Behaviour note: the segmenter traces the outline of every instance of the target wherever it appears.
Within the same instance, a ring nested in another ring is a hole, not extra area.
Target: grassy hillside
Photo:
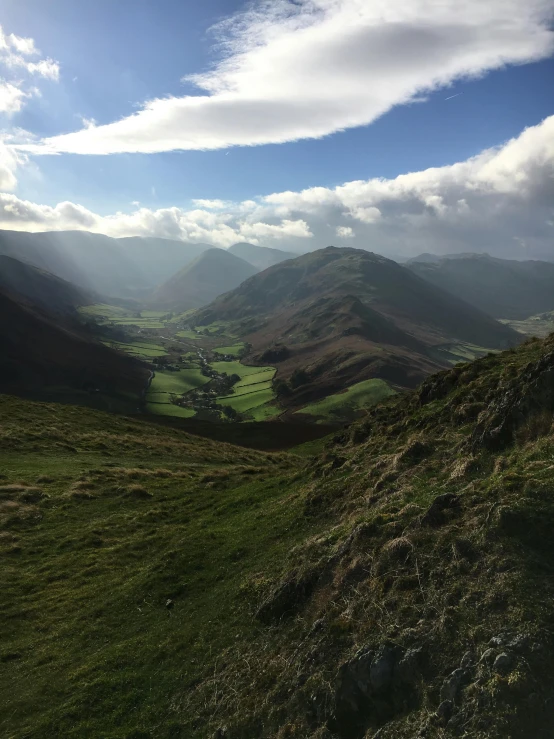
[[[465,736],[477,739],[548,739],[554,719],[552,611],[554,556],[550,533],[554,522],[552,494],[554,337],[464,364],[431,377],[413,393],[395,396],[370,410],[364,421],[332,437],[319,458],[290,454],[265,454],[189,436],[180,430],[79,409],[2,398],[0,512],[2,559],[0,727],[10,737],[90,736],[261,739],[403,739]]]
[[[517,333],[457,298],[440,290],[393,261],[362,250],[330,247],[276,265],[253,277],[198,312],[191,320],[198,329],[219,321],[232,322],[232,331],[252,345],[250,358],[261,363],[276,363],[281,384],[280,403],[293,411],[363,381],[376,378],[402,387],[413,387],[427,375],[450,363],[453,354],[436,349],[461,345],[496,348],[504,348],[521,340]]]

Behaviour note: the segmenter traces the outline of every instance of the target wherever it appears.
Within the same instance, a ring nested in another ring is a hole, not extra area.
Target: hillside
[[[35,233],[0,230],[0,255],[10,256],[44,270],[83,288],[111,297],[142,297],[211,246],[204,244],[193,244],[152,237],[139,237],[116,239],[83,231],[70,231]]]
[[[50,273],[10,257],[0,255],[0,289],[5,293],[10,293],[22,296],[37,305],[47,310],[62,313],[75,313],[77,307],[97,302],[97,297]]]
[[[225,250],[219,249],[209,249],[198,257],[154,291],[150,298],[150,304],[157,307],[184,310],[195,308],[205,305],[219,296],[235,288],[248,278],[257,273],[257,269],[249,263]]]
[[[263,361],[279,362],[279,379],[294,382],[293,393],[283,397],[284,402],[295,406],[343,389],[347,386],[373,377],[381,378],[401,387],[413,387],[426,376],[451,360],[450,348],[464,342],[487,349],[500,349],[522,340],[515,332],[455,297],[431,285],[391,260],[362,250],[329,247],[274,266],[249,279],[237,289],[219,298],[196,314],[194,320],[200,326],[216,321],[231,321],[237,333],[253,346],[253,355]],[[301,370],[303,382],[295,383]]]
[[[245,260],[257,268],[257,270],[262,271],[274,265],[286,260],[296,258],[298,254],[268,247],[261,247],[251,244],[242,242],[233,245],[228,250],[228,252]]]
[[[149,376],[148,369],[136,361],[99,343],[84,332],[79,322],[46,312],[22,298],[0,291],[0,383],[3,391],[35,397],[55,397],[63,400],[70,398],[76,402],[93,403],[97,400],[104,408],[107,404],[103,396],[120,397],[121,402],[135,410]]]
[[[554,310],[554,263],[538,261],[519,261],[494,258],[486,254],[461,254],[439,258],[423,255],[407,265],[414,273],[441,288],[448,291],[496,318],[521,320],[533,315]]]
[[[319,458],[261,453],[98,412],[1,397],[0,557],[2,650],[0,664],[0,726],[5,736],[92,736],[263,739],[403,739],[466,736],[475,739],[548,739],[554,720],[552,609],[554,556],[550,533],[554,520],[552,496],[554,338],[548,338],[435,375],[414,392],[391,399],[369,412],[365,420],[333,438]]]

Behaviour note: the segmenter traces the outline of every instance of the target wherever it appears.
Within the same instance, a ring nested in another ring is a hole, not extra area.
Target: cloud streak
[[[467,0],[461,13],[458,0],[399,0],[391,4],[376,0],[265,0],[219,24],[214,30],[222,57],[213,69],[186,79],[198,87],[199,94],[149,100],[139,112],[115,122],[49,138],[33,148],[34,153],[109,154],[127,152],[149,153],[176,150],[213,149],[284,142],[321,137],[346,129],[367,124],[395,106],[407,103],[456,80],[477,76],[506,65],[530,62],[550,55],[554,48],[554,34],[549,24],[553,13],[552,0]]]
[[[190,210],[173,207],[154,210],[138,206],[133,212],[101,216],[77,204],[65,202],[52,207],[21,200],[12,194],[0,194],[0,227],[33,231],[67,229],[84,229],[113,236],[152,235],[194,242],[206,242],[225,247],[241,240],[303,251],[347,240],[348,245],[372,250],[387,255],[411,256],[426,251],[441,253],[484,251],[504,257],[554,259],[554,115],[502,145],[457,164],[404,174],[392,179],[378,178],[348,182],[334,188],[316,187],[297,192],[286,191],[236,203],[220,200],[197,199]]]

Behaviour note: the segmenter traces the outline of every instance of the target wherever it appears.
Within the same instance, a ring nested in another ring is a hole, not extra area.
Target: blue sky
[[[251,200],[258,202],[256,217],[269,227],[252,236],[254,242],[277,246],[276,238],[304,239],[305,248],[313,248],[299,226],[276,229],[284,220],[303,222],[314,236],[317,230],[308,211],[278,204],[271,213],[263,199],[272,194],[334,188],[353,181],[394,180],[400,175],[453,165],[520,136],[525,127],[536,127],[554,114],[552,4],[541,0],[491,0],[487,5],[471,0],[461,21],[457,4],[448,0],[436,15],[423,0],[398,0],[395,17],[371,16],[372,0],[316,0],[317,14],[309,3],[278,0],[264,7],[263,0],[250,6],[236,0],[117,0],[76,3],[70,0],[0,0],[0,21],[5,33],[32,40],[41,53],[24,59],[51,59],[58,65],[58,75],[32,73],[26,81],[22,65],[4,67],[4,80],[20,86],[27,96],[19,109],[0,113],[8,147],[12,136],[34,137],[29,147],[16,150],[18,159],[11,197],[53,209],[64,200],[103,219],[142,208],[156,213],[169,209],[196,210],[195,199],[219,199],[234,212],[231,227],[239,236],[237,204]],[[366,209],[379,207],[370,201],[357,223],[354,206],[345,214],[355,222],[332,220],[332,229],[364,230],[376,222]],[[143,115],[140,132],[132,128],[142,105],[167,97],[177,102],[173,107],[158,105],[149,120]],[[176,109],[185,95],[197,98],[203,109]],[[192,241],[187,215],[175,235]],[[143,222],[122,227],[122,232],[144,232]],[[207,231],[208,216],[200,216],[197,232]],[[182,77],[208,73],[199,83]],[[83,120],[94,121],[93,128],[83,131]],[[218,233],[220,246],[233,239]],[[509,24],[504,37],[497,29]],[[118,131],[109,125],[121,120]]]

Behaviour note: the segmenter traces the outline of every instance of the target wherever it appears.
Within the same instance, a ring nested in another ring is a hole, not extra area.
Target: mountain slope
[[[496,318],[502,318],[515,320],[527,318],[532,315],[554,310],[554,263],[537,261],[519,261],[494,258],[486,254],[461,254],[440,258],[427,259],[428,255],[423,255],[407,265],[414,273],[433,284],[454,294]]]
[[[64,313],[74,313],[77,307],[97,302],[97,298],[84,290],[46,271],[7,256],[0,255],[0,289],[8,293],[14,293],[24,297],[38,306],[50,311]]]
[[[7,737],[104,736],[204,739],[404,739],[466,736],[472,739],[551,739],[554,714],[552,603],[554,599],[554,503],[552,494],[554,338],[550,337],[431,376],[417,391],[398,396],[371,410],[364,420],[329,440],[322,455],[264,454],[210,441],[136,419],[0,396],[2,477],[0,484],[0,570],[2,647],[0,665],[0,730]]]
[[[74,284],[111,297],[142,297],[211,246],[204,244],[189,244],[179,241],[150,237],[139,237],[116,239],[83,231],[32,233],[1,230],[0,235],[0,253],[34,265]]]
[[[98,390],[109,395],[126,394],[135,395],[134,409],[150,375],[148,369],[140,363],[97,342],[85,333],[79,323],[46,312],[22,298],[0,291],[0,381],[3,391],[38,396],[57,388],[63,395],[63,388],[81,392],[91,390]]]
[[[261,247],[243,242],[241,242],[229,247],[228,252],[243,259],[253,265],[260,271],[286,260],[296,258],[297,254],[267,247]]]
[[[184,310],[205,305],[219,296],[235,288],[258,271],[255,267],[242,259],[222,249],[209,249],[158,288],[151,296],[150,301],[155,306]]]
[[[461,300],[431,285],[391,260],[362,250],[330,247],[272,267],[246,281],[237,289],[219,298],[196,314],[195,321],[200,325],[223,320],[238,322],[236,329],[253,347],[253,351],[263,358],[273,345],[286,345],[287,352],[279,366],[279,378],[288,380],[296,370],[303,369],[310,379],[294,393],[294,405],[339,390],[350,384],[374,377],[379,377],[404,387],[414,386],[426,375],[439,368],[444,361],[435,349],[463,342],[489,349],[499,349],[521,340],[516,333]]]

